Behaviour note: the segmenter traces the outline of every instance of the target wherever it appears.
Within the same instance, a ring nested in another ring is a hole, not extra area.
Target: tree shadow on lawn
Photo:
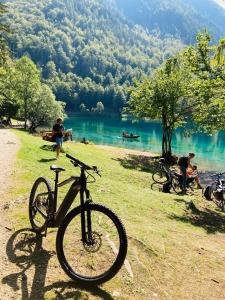
[[[189,223],[195,226],[204,228],[208,234],[212,234],[218,232],[224,233],[225,231],[225,216],[224,216],[220,213],[207,208],[200,208],[202,209],[197,208],[195,204],[191,201],[190,201],[183,199],[173,199],[176,201],[185,203],[186,207],[184,216],[180,216],[173,214],[169,215],[169,218],[177,221],[185,223]]]
[[[122,158],[111,158],[114,160],[119,162],[124,168],[131,169],[139,170],[140,171],[152,173],[159,169],[159,165],[158,161],[159,157],[152,157],[141,155],[128,154],[126,157]]]
[[[56,253],[43,249],[42,244],[42,235],[37,235],[29,229],[22,229],[15,232],[8,241],[6,248],[7,255],[10,262],[14,263],[17,267],[22,270],[17,273],[13,273],[8,275],[2,279],[2,284],[8,284],[15,292],[18,297],[18,291],[21,290],[22,297],[21,300],[44,300],[46,292],[52,292],[57,299],[84,299],[84,292],[88,292],[102,299],[109,300],[113,300],[113,298],[110,294],[99,287],[91,287],[83,286],[72,281],[65,282],[60,280],[45,287],[45,283],[49,259]],[[28,276],[32,276],[27,272],[34,267],[34,275],[32,279],[31,287],[29,287],[28,280]]]

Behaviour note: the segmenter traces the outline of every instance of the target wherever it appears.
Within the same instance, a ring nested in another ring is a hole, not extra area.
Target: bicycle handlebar
[[[66,157],[70,159],[74,164],[75,162],[74,166],[76,163],[76,166],[80,166],[79,167],[84,169],[85,170],[92,170],[98,174],[100,176],[98,169],[96,166],[91,167],[89,166],[77,159],[68,154],[66,154]]]
[[[222,173],[216,173],[210,176],[211,177],[219,176],[219,177],[225,174],[225,172],[220,172]]]

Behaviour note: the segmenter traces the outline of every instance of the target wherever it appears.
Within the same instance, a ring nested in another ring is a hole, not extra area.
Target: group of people
[[[189,153],[189,155],[187,156],[183,156],[179,158],[178,163],[179,168],[179,172],[182,177],[182,192],[185,193],[186,193],[187,189],[187,184],[192,183],[190,182],[195,181],[197,185],[197,188],[202,189],[202,187],[200,183],[200,179],[199,179],[197,171],[197,167],[196,165],[192,165],[192,160],[194,159],[195,155],[194,153]]]

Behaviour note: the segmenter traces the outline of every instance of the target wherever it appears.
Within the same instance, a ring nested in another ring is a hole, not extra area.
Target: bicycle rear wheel
[[[32,228],[36,233],[41,233],[45,228],[45,226],[47,219],[49,204],[49,203],[52,198],[52,190],[49,182],[46,178],[42,177],[39,177],[35,182],[32,188],[29,201],[29,217]]]
[[[56,245],[57,254],[60,264],[67,275],[73,279],[81,283],[86,283],[95,285],[100,284],[109,280],[119,271],[123,264],[127,253],[127,236],[123,224],[119,219],[112,211],[105,207],[97,204],[89,204],[84,206],[84,212],[86,216],[88,210],[90,211],[91,221],[91,242],[88,243],[82,240],[81,225],[81,207],[76,208],[67,215],[60,227],[57,234]]]
[[[156,172],[152,174],[152,178],[154,182],[161,184],[166,183],[168,180],[168,174],[163,170],[160,170],[156,171]]]

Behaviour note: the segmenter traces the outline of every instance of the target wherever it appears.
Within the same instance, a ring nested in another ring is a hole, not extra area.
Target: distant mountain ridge
[[[215,40],[225,36],[225,11],[218,4],[223,5],[222,0],[170,0],[114,0],[114,2],[123,13],[127,19],[146,28],[151,31],[154,30],[159,30],[162,35],[172,35],[181,38],[184,43],[190,43],[195,41],[196,34],[200,31],[203,31],[206,27],[213,36]]]

